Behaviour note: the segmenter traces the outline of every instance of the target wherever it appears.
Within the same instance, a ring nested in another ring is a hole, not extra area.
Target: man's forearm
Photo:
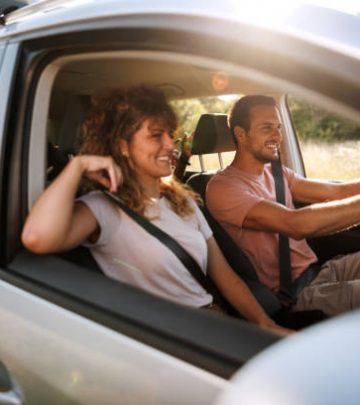
[[[338,232],[360,224],[360,195],[349,197],[344,199],[325,203],[314,204],[294,211],[291,215],[291,227],[294,231],[295,235],[289,235],[296,239],[300,239],[308,237],[313,237],[326,235]]]

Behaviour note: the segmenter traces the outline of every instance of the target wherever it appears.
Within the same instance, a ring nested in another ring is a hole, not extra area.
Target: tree
[[[349,140],[360,139],[360,126],[348,120],[345,120],[332,113],[327,112],[306,102],[289,97],[289,106],[293,121],[297,134],[301,140],[307,141],[309,140],[330,142],[337,140]]]
[[[235,96],[227,98],[219,97],[208,97],[204,98],[188,99],[172,101],[171,104],[174,109],[179,121],[179,129],[178,136],[182,138],[185,133],[191,134],[195,131],[197,123],[201,115],[205,113],[228,113],[235,99],[239,98],[241,96]]]

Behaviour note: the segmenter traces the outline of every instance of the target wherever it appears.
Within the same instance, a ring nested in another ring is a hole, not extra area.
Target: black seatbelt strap
[[[284,298],[292,303],[296,302],[296,298],[292,291],[292,271],[290,254],[289,239],[286,235],[279,234],[279,270],[280,298]],[[286,205],[285,198],[285,192],[283,174],[281,162],[280,158],[277,160],[271,162],[272,169],[272,173],[274,178],[276,194],[276,198],[277,202],[281,204]]]
[[[206,291],[212,295],[214,300],[225,309],[224,300],[218,292],[216,287],[211,280],[205,275],[196,261],[177,241],[165,232],[138,213],[129,208],[126,204],[113,194],[106,190],[101,191],[112,201],[116,204],[129,216],[150,234],[156,238],[171,250],[177,257],[194,278],[204,289]]]

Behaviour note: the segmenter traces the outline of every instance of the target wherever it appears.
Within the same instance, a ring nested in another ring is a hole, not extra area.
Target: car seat
[[[70,158],[76,151],[75,147],[76,143],[76,139],[79,133],[80,127],[90,106],[90,99],[86,96],[72,96],[68,98],[66,108],[61,120],[56,126],[50,119],[48,123],[48,158],[47,167],[50,169],[48,175],[48,180],[51,181],[59,174],[68,162]]]

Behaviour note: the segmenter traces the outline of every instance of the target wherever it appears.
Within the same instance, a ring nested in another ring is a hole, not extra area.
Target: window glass
[[[208,154],[202,156],[203,162],[203,169],[207,171],[210,170],[215,170],[220,168],[221,166],[218,154]],[[201,168],[199,156],[192,156],[189,162],[188,170],[194,172],[201,171]],[[221,157],[224,168],[229,165],[232,161],[235,155],[235,151],[230,151],[232,152],[227,152],[221,153]]]
[[[299,141],[304,162],[307,177],[312,178],[343,181],[358,178],[360,177],[360,126],[350,121],[341,118],[335,114],[327,112],[315,106],[289,96],[288,103],[293,122]]]
[[[242,95],[224,95],[222,96],[210,97],[186,99],[172,101],[171,104],[177,115],[179,122],[177,137],[181,138],[186,134],[192,134],[195,130],[196,126],[201,115],[207,113],[219,113],[228,114],[233,104]],[[218,154],[208,154],[202,156],[205,170],[211,170],[221,168]],[[189,163],[187,170],[194,172],[201,171],[200,161],[198,156],[192,156]],[[234,152],[221,153],[224,168],[233,160]]]

